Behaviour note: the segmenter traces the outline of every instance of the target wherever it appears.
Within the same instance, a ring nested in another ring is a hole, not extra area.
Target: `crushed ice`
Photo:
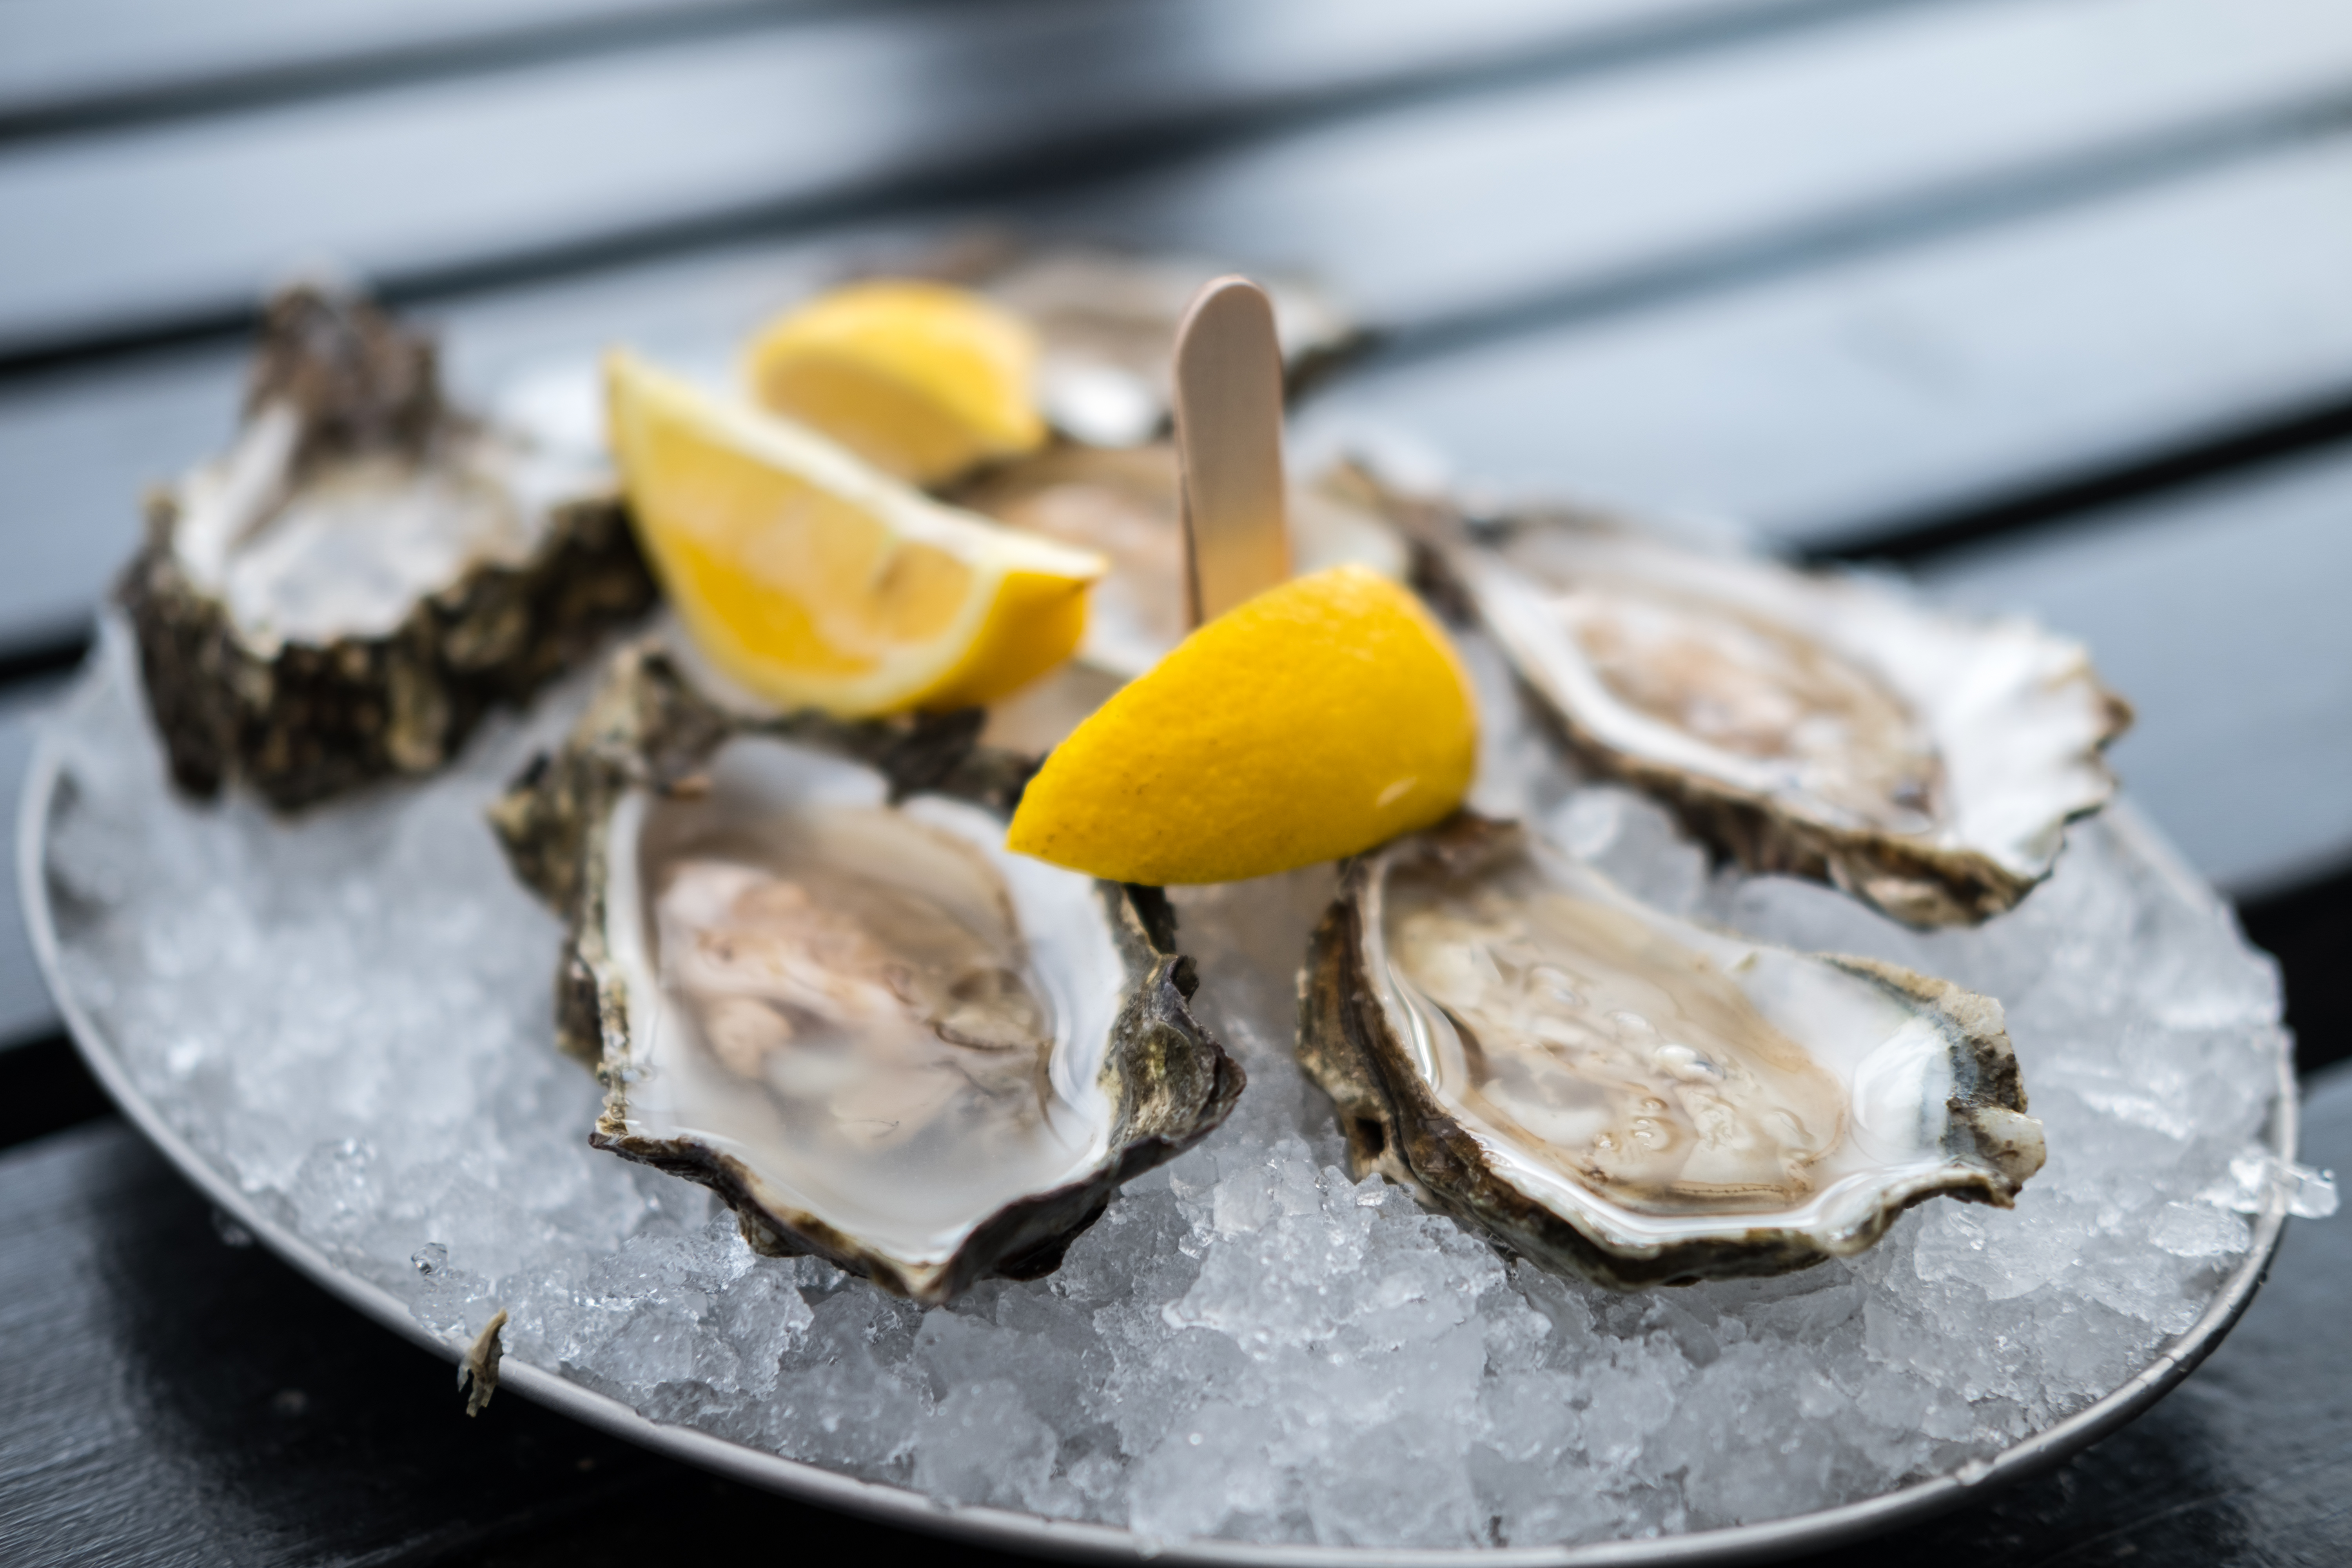
[[[986,1286],[926,1314],[814,1261],[756,1258],[701,1190],[588,1149],[596,1089],[548,1044],[556,923],[510,882],[482,824],[481,805],[535,745],[560,732],[579,685],[482,737],[451,775],[275,825],[247,801],[195,809],[169,795],[115,639],[108,670],[58,722],[69,778],[51,829],[48,868],[68,984],[173,1126],[268,1214],[459,1348],[504,1307],[507,1353],[625,1400],[650,1416],[939,1498],[1122,1524],[1151,1535],[1430,1546],[1606,1539],[1788,1516],[1972,1466],[2113,1388],[2201,1314],[2274,1191],[2306,1214],[2332,1207],[2332,1187],[2270,1161],[2260,1142],[2286,1052],[2273,968],[2243,945],[2226,910],[2125,819],[2078,824],[2053,881],[1980,931],[1916,934],[1813,885],[1716,873],[1646,802],[1557,774],[1526,726],[1491,722],[1509,698],[1481,652],[1491,731],[1481,805],[1530,815],[1650,900],[1798,946],[1887,956],[2000,997],[2052,1156],[2013,1212],[1930,1203],[1861,1258],[1777,1279],[1615,1296],[1518,1266],[1379,1182],[1349,1183],[1326,1104],[1288,1061],[1295,965],[1328,873],[1182,895],[1183,934],[1205,977],[1202,1003],[1252,1078],[1234,1120],[1200,1150],[1130,1185],[1047,1280]]]

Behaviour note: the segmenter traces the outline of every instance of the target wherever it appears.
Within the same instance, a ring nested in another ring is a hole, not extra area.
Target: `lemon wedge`
[[[1147,673],[1117,692],[1051,752],[1027,789],[1007,834],[1010,849],[1109,879],[1160,885],[1225,881],[1262,876],[1360,852],[1448,816],[1465,798],[1475,770],[1478,722],[1469,676],[1443,629],[1410,591],[1370,570],[1349,564],[1294,580],[1258,595],[1196,630]]]
[[[1105,559],[940,504],[871,468],[823,437],[757,409],[706,392],[623,352],[605,362],[611,441],[639,541],[696,646],[720,671],[782,708],[819,707],[845,717],[984,704],[1017,689],[1067,658],[1084,634],[1087,586],[1108,570]]]
[[[782,316],[758,333],[745,355],[744,374],[756,402],[823,432],[885,471],[921,486],[936,485],[984,460],[1017,456],[1042,446],[1048,434],[1031,391],[1040,351],[1036,333],[1024,320],[981,294],[941,284],[913,280],[877,280],[833,289]]]

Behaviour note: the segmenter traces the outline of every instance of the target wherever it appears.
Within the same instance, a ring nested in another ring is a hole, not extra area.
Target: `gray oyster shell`
[[[927,275],[983,291],[1029,320],[1041,339],[1036,390],[1042,415],[1066,437],[1087,446],[1115,448],[1139,445],[1164,433],[1169,422],[1174,332],[1200,286],[1234,268],[1207,258],[1172,254],[1140,254],[1098,246],[1025,240],[1002,231],[970,231],[926,255],[872,271]],[[1361,330],[1340,303],[1309,279],[1255,273],[1271,297],[1289,395],[1339,361],[1361,341]]]
[[[2069,822],[2101,809],[2116,788],[2102,753],[2131,721],[2130,707],[2101,684],[2083,647],[2019,619],[1977,620],[1937,611],[1870,580],[1800,572],[1757,557],[1684,547],[1601,518],[1570,514],[1511,520],[1440,552],[1440,560],[1584,764],[1666,801],[1692,831],[1751,868],[1828,880],[1896,919],[1919,927],[1977,923],[2011,908],[2052,871]]]
[[[1689,924],[1643,906],[1516,826],[1465,816],[1351,861],[1310,949],[1298,1047],[1302,1066],[1335,1100],[1357,1176],[1378,1170],[1432,1205],[1537,1264],[1622,1289],[1791,1271],[1872,1246],[1904,1208],[1939,1194],[2006,1207],[2044,1157],[1997,1002],[1876,961],[1788,952]]]
[[[1173,951],[1174,918],[1159,891],[1103,883],[1003,853],[1001,826],[1034,766],[1027,759],[973,744],[981,714],[848,723],[816,715],[759,718],[719,705],[689,683],[657,641],[621,649],[593,702],[559,753],[538,760],[491,813],[517,873],[568,921],[556,999],[560,1044],[597,1070],[607,1098],[591,1142],[710,1187],[734,1210],[747,1241],[767,1254],[815,1253],[894,1293],[931,1305],[991,1277],[1033,1279],[1050,1272],[1125,1181],[1181,1153],[1224,1120],[1245,1076],[1189,1012],[1193,966]],[[966,954],[952,984],[932,984],[941,939]],[[771,948],[744,910],[803,934]],[[871,936],[892,948],[888,965],[863,957]]]
[[[951,502],[1013,526],[1103,553],[1111,563],[1109,574],[1090,589],[1087,627],[1076,659],[1121,681],[1142,675],[1189,633],[1178,457],[1172,444],[1156,442],[1118,449],[1062,445],[995,467],[948,492]],[[1304,575],[1342,563],[1361,564],[1392,578],[1403,579],[1409,568],[1408,546],[1380,511],[1358,496],[1353,470],[1340,469],[1289,486],[1286,516],[1295,574]]]
[[[150,498],[146,540],[115,587],[137,635],[145,689],[177,784],[201,798],[241,779],[279,809],[299,808],[380,778],[429,772],[445,763],[494,704],[520,701],[650,605],[655,595],[617,494],[601,475],[572,469],[451,412],[439,397],[431,342],[404,331],[366,302],[297,287],[269,302],[237,445],[229,455]]]

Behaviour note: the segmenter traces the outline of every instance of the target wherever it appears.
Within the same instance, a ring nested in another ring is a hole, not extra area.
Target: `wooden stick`
[[[1244,278],[1230,275],[1212,280],[1196,295],[1178,329],[1174,359],[1174,421],[1180,465],[1190,623],[1195,626],[1289,578],[1291,561],[1286,518],[1282,443],[1282,364],[1270,300],[1261,288]]]

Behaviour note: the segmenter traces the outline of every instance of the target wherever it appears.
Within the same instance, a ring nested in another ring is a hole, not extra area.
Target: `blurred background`
[[[2341,959],[2352,939],[2352,5],[2329,0],[0,0],[0,772],[12,802],[36,716],[87,648],[95,608],[139,531],[139,491],[221,446],[231,428],[256,303],[274,281],[323,269],[359,279],[439,327],[459,395],[486,404],[614,340],[706,357],[843,266],[987,225],[1074,236],[1318,280],[1366,326],[1366,348],[1308,389],[1293,433],[1321,450],[1368,441],[1487,494],[1587,496],[1724,523],[1792,558],[1896,564],[1958,604],[2028,611],[2081,638],[2141,718],[2114,756],[2130,792],[2283,963],[2306,1069],[2352,1051]],[[18,1091],[4,1113],[10,1143],[101,1115],[33,972],[12,899],[0,910],[0,1055]]]

